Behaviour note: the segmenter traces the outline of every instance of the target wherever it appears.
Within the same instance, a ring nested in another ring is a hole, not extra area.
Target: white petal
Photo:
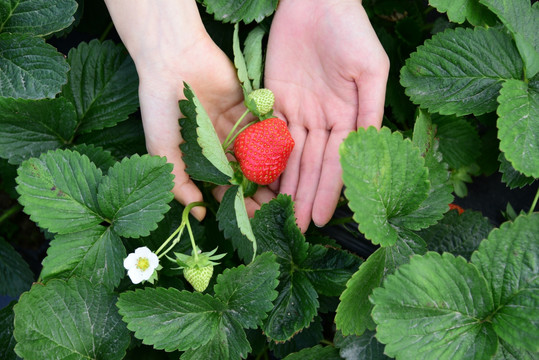
[[[153,270],[158,267],[159,263],[159,259],[157,255],[152,252],[148,255],[147,259],[149,260],[149,263],[150,265],[148,270],[154,271]]]
[[[137,257],[143,257],[148,258],[149,254],[152,254],[151,250],[148,248],[144,246],[145,247],[140,247],[135,250],[135,255],[136,253]]]
[[[136,268],[132,268],[128,270],[128,275],[133,283],[133,284],[137,284],[143,281],[144,280],[148,280],[144,278],[144,273],[138,269]]]
[[[128,270],[131,269],[135,268],[139,257],[137,254],[133,253],[130,253],[124,260],[124,268]]]

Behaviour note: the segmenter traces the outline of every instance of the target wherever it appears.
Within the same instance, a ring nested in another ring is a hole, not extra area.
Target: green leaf
[[[54,233],[64,234],[80,231],[94,227],[105,220],[100,213],[97,198],[97,188],[102,179],[102,173],[86,156],[67,150],[57,150],[45,153],[38,158],[32,158],[23,162],[18,170],[17,189],[20,195],[19,202],[24,206],[24,210],[34,222]]]
[[[306,328],[292,337],[291,339],[285,342],[281,342],[277,343],[272,341],[268,342],[269,349],[275,358],[281,359],[284,358],[290,354],[301,350],[307,348],[315,346],[321,342],[324,338],[324,330],[320,316],[316,316],[312,323]]]
[[[18,164],[27,159],[38,156],[49,150],[54,150],[70,143],[74,135],[77,125],[75,112],[73,106],[63,98],[32,100],[8,98],[0,98],[0,110],[3,114],[0,118],[0,156],[7,159],[13,164]]]
[[[511,163],[506,159],[503,153],[499,153],[498,160],[500,164],[499,170],[502,175],[501,179],[510,189],[520,188],[531,184],[536,180],[532,177],[528,177],[515,170]]]
[[[61,30],[69,26],[74,20],[74,15],[77,9],[77,2],[73,0],[57,0],[53,1],[47,0],[10,0],[3,2],[0,14],[0,32],[11,33],[27,33],[39,36],[46,36]]]
[[[391,359],[384,354],[384,345],[378,342],[375,336],[375,331],[367,331],[361,336],[343,336],[341,332],[336,332],[334,339],[334,344],[339,350],[340,357],[347,360],[369,359],[375,360],[382,360]]]
[[[380,286],[383,279],[385,266],[386,248],[380,248],[372,254],[366,260],[348,282],[346,290],[342,293],[336,315],[335,322],[338,330],[341,330],[343,335],[349,335],[353,334],[360,335],[364,333],[367,328],[373,328],[373,322],[371,318],[371,313],[373,305],[369,302],[369,297],[372,293],[372,290]]]
[[[516,170],[527,176],[539,178],[539,123],[537,120],[539,117],[539,80],[528,83],[518,80],[508,80],[503,84],[498,101],[500,104],[497,111],[499,117],[497,122],[498,132],[498,136],[500,140],[500,149]]]
[[[439,12],[446,13],[450,21],[462,24],[467,20],[469,23],[475,26],[494,25],[496,21],[495,16],[476,0],[429,0],[429,5],[435,7]]]
[[[42,39],[23,34],[0,33],[0,84],[0,97],[9,97],[31,99],[52,98],[60,91],[62,86],[67,80],[67,73],[69,66],[61,53]]]
[[[537,358],[537,353],[533,352],[527,351],[521,348],[517,348],[509,344],[502,339],[498,339],[500,340],[498,351],[493,359],[496,360],[533,360]]]
[[[252,83],[253,90],[260,89],[263,73],[263,51],[262,44],[266,31],[261,25],[259,25],[249,32],[245,41],[244,54],[245,61],[247,68],[247,74]]]
[[[465,210],[460,216],[457,210],[453,210],[448,212],[439,223],[421,231],[417,234],[426,241],[429,249],[440,253],[449,252],[453,254],[462,256],[468,260],[470,260],[472,254],[478,247],[482,240],[486,238],[493,227],[489,220],[483,216],[480,212],[469,210]]]
[[[539,29],[539,6],[532,6],[529,0],[479,0],[480,3],[484,5],[497,15],[506,27],[512,34],[524,62],[526,69],[526,77],[531,78],[539,72],[539,40],[537,36]]]
[[[165,158],[146,155],[141,156],[135,155],[130,158],[126,158],[109,169],[108,174],[99,185],[99,192],[98,199],[101,211],[110,221],[115,232],[124,237],[134,237],[147,236],[153,230],[157,228],[157,223],[163,218],[163,214],[169,210],[168,204],[173,198],[172,190],[173,186],[172,164],[167,163]]]
[[[16,302],[14,301],[8,305],[0,310],[0,358],[4,360],[14,360],[19,359],[14,351],[14,349],[16,342],[13,335],[14,327],[14,318],[13,307]]]
[[[180,291],[173,288],[168,289],[147,287],[138,290],[121,293],[117,304],[119,311],[130,330],[135,332],[135,337],[143,340],[145,344],[153,345],[157,349],[163,349],[168,352],[176,350],[184,351],[193,348],[197,348],[206,344],[217,335],[221,319],[221,313],[226,309],[225,304],[209,295],[205,295],[197,292]]]
[[[247,262],[251,260],[256,252],[256,239],[253,233],[245,207],[242,186],[234,185],[227,190],[224,195],[216,215],[220,230],[224,232],[225,238],[230,239],[234,248],[237,250],[239,256],[243,261]]]
[[[428,180],[428,172],[424,165],[425,161],[421,156],[419,149],[408,140],[404,140],[399,132],[392,133],[387,127],[377,131],[373,126],[366,130],[361,128],[356,132],[352,132],[341,145],[340,150],[343,173],[343,180],[346,187],[345,195],[349,201],[349,205],[354,213],[354,219],[358,222],[360,231],[375,244],[386,246],[395,244],[398,236],[398,228],[412,229],[416,230],[429,225],[438,218],[438,214],[421,214],[416,219],[413,215],[427,198],[430,190],[430,184]]]
[[[116,298],[105,286],[95,285],[82,278],[73,278],[66,282],[62,280],[52,280],[44,286],[40,284],[34,285],[30,291],[22,295],[18,304],[14,307],[15,317],[15,329],[14,333],[17,344],[15,348],[16,353],[23,358],[28,360],[43,359],[44,354],[53,354],[56,359],[122,359],[130,342],[129,332],[115,309]]]
[[[18,297],[23,292],[29,289],[34,279],[34,275],[30,269],[28,264],[16,250],[6,241],[0,237],[0,277],[2,280],[0,283],[0,295],[7,295],[11,297]]]
[[[186,165],[186,171],[196,180],[206,181],[221,185],[226,185],[234,173],[223,150],[217,134],[208,115],[191,89],[188,84],[185,84],[184,93],[187,100],[180,101],[180,108],[185,118],[180,119],[181,131],[184,143],[180,145],[183,155],[183,159]]]
[[[371,298],[374,305],[373,318],[378,325],[376,338],[386,345],[385,353],[391,357],[422,359],[445,359],[456,358],[489,359],[497,352],[498,340],[492,325],[484,321],[495,308],[488,285],[476,267],[461,257],[455,257],[448,253],[441,254],[430,252],[423,256],[415,255],[409,263],[400,267],[394,274],[387,277],[382,288],[375,289]]]
[[[267,252],[256,257],[254,261],[247,266],[243,265],[231,269],[227,269],[217,277],[217,283],[214,287],[216,297],[226,304],[228,309],[227,312],[232,317],[244,328],[256,329],[266,317],[266,313],[273,308],[272,302],[277,296],[275,289],[278,285],[279,267],[273,254]]]
[[[315,288],[318,294],[328,296],[340,296],[345,289],[348,281],[351,277],[358,269],[361,263],[360,258],[344,250],[327,247],[320,245],[309,246],[307,257],[301,264],[300,270],[305,271],[307,278]]]
[[[406,89],[406,93],[414,103],[433,112],[438,112],[446,115],[455,114],[459,116],[470,114],[479,115],[496,110],[497,105],[496,98],[504,80],[513,78],[518,79],[522,77],[522,61],[510,36],[498,29],[478,27],[474,29],[449,29],[435,35],[412,53],[401,70],[401,83]]]
[[[459,169],[473,164],[479,156],[481,152],[481,143],[479,135],[476,128],[465,119],[452,116],[437,116],[432,118],[437,126],[436,136],[439,140],[439,149],[443,156],[443,160],[453,169]]]
[[[520,216],[513,222],[504,223],[500,228],[491,232],[487,240],[482,242],[478,251],[473,254],[472,263],[476,265],[489,284],[492,292],[496,311],[491,314],[493,328],[500,337],[513,346],[520,347],[535,352],[539,351],[539,280],[537,276],[539,269],[539,213]]]
[[[260,22],[266,17],[270,16],[276,9],[278,1],[274,0],[233,1],[221,0],[203,0],[207,13],[214,14],[215,19],[226,23],[228,22],[237,23],[241,21],[247,24],[253,21]]]
[[[68,279],[73,276],[78,276],[89,280],[93,283],[102,284],[112,289],[118,285],[125,274],[125,270],[123,266],[123,259],[127,256],[126,251],[119,236],[108,228],[97,226],[91,229],[64,235],[57,235],[51,243],[47,251],[47,256],[43,261],[43,268],[41,274],[42,281],[46,281],[56,278]]]
[[[109,168],[113,166],[116,162],[110,151],[105,150],[101,147],[95,146],[92,144],[88,145],[84,144],[80,144],[72,147],[71,150],[75,151],[83,155],[85,155],[89,158],[91,162],[95,164],[97,168],[101,169],[105,174]]]
[[[265,316],[265,312],[272,307],[271,302],[275,297],[276,278],[278,274],[274,256],[268,253],[259,256],[249,265],[227,270],[217,278],[215,288],[216,296],[204,295],[197,292],[179,291],[173,288],[146,288],[121,294],[117,305],[130,330],[135,331],[135,336],[158,349],[169,351],[177,350],[186,351],[182,356],[182,360],[204,358],[220,360],[245,358],[251,349],[243,327],[256,327]]]
[[[335,347],[331,346],[324,346],[318,345],[311,348],[304,349],[296,353],[288,355],[284,360],[341,360],[341,357],[339,356],[339,352]]]
[[[430,190],[427,197],[419,209],[409,216],[420,220],[425,221],[427,225],[432,225],[442,218],[448,208],[448,204],[453,201],[453,188],[449,182],[450,174],[447,164],[443,162],[443,158],[442,154],[439,150],[438,130],[431,120],[429,114],[424,111],[419,110],[414,127],[412,142],[420,149],[425,160],[425,165],[428,169],[428,178],[430,182]]]
[[[97,40],[93,40],[88,43],[82,42],[77,47],[70,50],[67,60],[71,68],[68,74],[68,82],[63,88],[62,95],[75,105],[79,125],[78,131],[82,133],[113,126],[117,123],[127,119],[129,115],[139,107],[138,94],[138,78],[134,63],[122,45],[116,45],[110,40],[102,43]]]
[[[249,75],[247,65],[244,55],[241,49],[239,35],[239,23],[236,23],[234,27],[233,40],[233,44],[234,64],[237,71],[237,75],[239,80],[242,85],[244,96],[246,96],[253,91],[253,87]]]
[[[281,194],[268,203],[262,205],[251,221],[252,227],[257,241],[259,253],[270,251],[274,253],[280,266],[280,274],[278,290],[279,294],[270,313],[263,326],[263,330],[266,335],[275,341],[287,341],[295,334],[309,325],[317,313],[319,305],[318,293],[336,296],[340,293],[349,277],[356,271],[359,264],[359,259],[343,251],[332,249],[328,249],[320,245],[309,245],[296,224],[293,203],[290,197]]]

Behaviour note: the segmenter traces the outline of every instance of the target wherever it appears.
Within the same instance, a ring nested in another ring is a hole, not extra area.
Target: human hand
[[[311,220],[318,226],[326,224],[331,218],[336,207],[343,184],[338,150],[341,143],[348,134],[360,127],[381,126],[385,97],[385,91],[389,68],[389,60],[374,31],[359,0],[281,0],[272,23],[269,37],[265,73],[265,86],[275,93],[275,114],[287,122],[296,145],[288,161],[287,168],[278,181],[269,187],[274,191],[291,195],[295,202],[295,209],[298,225],[302,231],[306,230]]]
[[[174,165],[175,184],[173,189],[176,199],[185,205],[189,203],[202,200],[202,194],[186,173],[179,145],[182,141],[178,120],[181,116],[178,101],[183,98],[184,81],[190,85],[213,122],[219,136],[222,142],[235,122],[245,110],[243,103],[243,94],[233,65],[229,59],[213,41],[204,29],[195,1],[162,0],[158,7],[151,0],[115,0],[106,2],[120,36],[136,65],[139,78],[139,98],[147,149],[151,155],[166,156],[168,162]],[[246,199],[247,212],[252,215],[262,202],[266,202],[273,197],[273,193],[267,189],[258,192],[252,199]],[[205,215],[205,207],[195,207],[192,212],[200,221]],[[216,198],[220,199],[224,193],[225,188],[220,188],[215,191]]]

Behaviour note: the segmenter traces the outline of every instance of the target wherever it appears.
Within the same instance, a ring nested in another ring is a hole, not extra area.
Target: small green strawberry
[[[183,273],[185,278],[192,286],[195,290],[199,292],[203,292],[208,286],[210,281],[213,274],[213,265],[207,265],[209,266],[202,267],[184,268]]]
[[[272,110],[275,100],[274,95],[271,90],[263,88],[255,90],[248,95],[245,102],[248,109],[256,115],[261,116],[268,114]]]
[[[214,255],[217,249],[217,248],[209,252],[202,252],[197,248],[196,253],[188,255],[180,253],[175,253],[176,259],[168,258],[172,261],[176,262],[180,267],[176,269],[183,269],[183,273],[185,278],[197,292],[203,292],[207,287],[213,274],[214,265],[220,264],[213,260],[218,260],[225,256],[225,254]]]
[[[284,170],[289,157],[295,144],[293,139],[284,121],[277,118],[271,118],[253,124],[248,127],[239,134],[234,143],[234,154],[245,177],[249,180],[260,185],[265,185],[273,183],[280,175]]]

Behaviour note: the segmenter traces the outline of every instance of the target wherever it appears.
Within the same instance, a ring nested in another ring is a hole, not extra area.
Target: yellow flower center
[[[143,257],[139,257],[136,266],[139,270],[145,271],[149,268],[150,264],[148,258]]]

